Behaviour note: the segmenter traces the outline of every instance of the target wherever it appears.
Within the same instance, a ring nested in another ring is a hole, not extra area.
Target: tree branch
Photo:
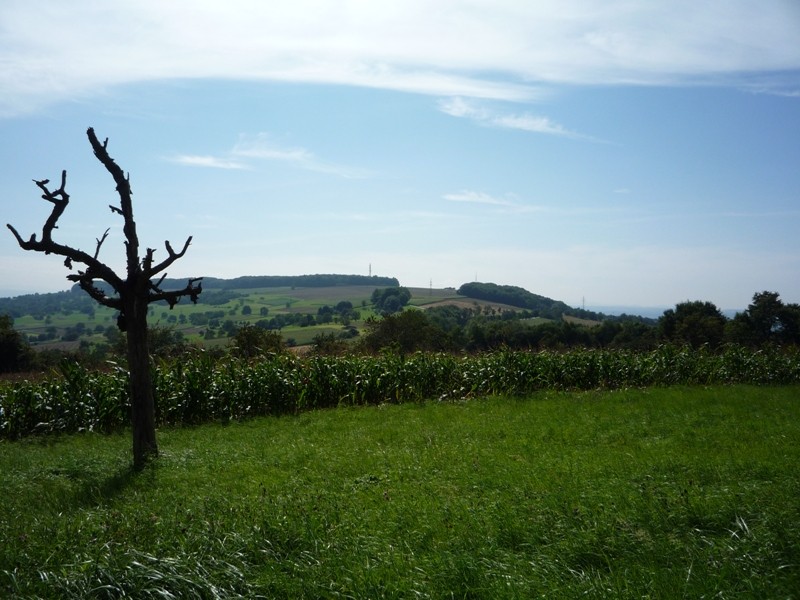
[[[118,297],[109,297],[103,291],[94,285],[94,279],[91,275],[89,269],[85,272],[70,275],[66,278],[76,283],[97,302],[103,305],[116,310],[121,311],[123,307],[122,299]]]
[[[96,157],[112,176],[116,184],[116,190],[120,199],[120,208],[111,207],[112,211],[122,214],[124,221],[123,231],[126,239],[126,251],[128,275],[129,279],[140,271],[138,252],[139,243],[136,231],[136,226],[133,216],[130,181],[123,171],[109,155],[107,151],[108,138],[101,144],[96,136],[94,129],[90,127],[87,131],[87,135]]]
[[[42,198],[52,203],[53,208],[43,227],[42,239],[38,240],[35,233],[26,241],[11,224],[6,225],[22,249],[64,256],[64,266],[72,270],[74,263],[83,263],[87,269],[68,275],[67,279],[76,283],[97,302],[120,312],[118,326],[124,331],[127,326],[129,316],[124,312],[136,306],[163,300],[172,308],[184,295],[196,303],[202,290],[201,278],[190,279],[183,289],[165,292],[159,288],[165,278],[165,274],[154,284],[151,280],[154,275],[163,271],[185,254],[192,240],[190,235],[179,253],[175,251],[169,241],[165,242],[168,258],[153,266],[154,249],[148,248],[143,259],[138,258],[139,243],[133,217],[130,182],[129,178],[108,154],[108,138],[100,144],[93,129],[89,127],[87,134],[95,155],[114,179],[121,206],[108,205],[112,211],[123,216],[128,277],[124,280],[109,267],[98,259],[101,248],[108,236],[110,229],[106,230],[100,238],[96,238],[96,246],[93,256],[81,250],[55,242],[52,238],[52,231],[57,228],[59,219],[69,203],[69,195],[66,190],[66,170],[62,171],[60,187],[54,190],[49,189],[49,179],[33,180],[42,192]],[[113,288],[117,296],[108,296],[105,291],[95,285],[98,280],[105,281]]]
[[[7,224],[7,228],[11,231],[21,248],[27,251],[35,251],[47,254],[54,254],[65,257],[64,265],[71,269],[73,261],[87,265],[87,273],[91,273],[94,279],[103,279],[119,292],[123,284],[122,280],[115,274],[113,270],[101,262],[97,258],[100,246],[105,239],[106,235],[99,241],[94,257],[80,250],[57,243],[52,238],[52,232],[57,226],[58,220],[63,213],[69,202],[69,195],[66,191],[66,169],[61,175],[61,186],[57,189],[51,192],[47,186],[50,180],[33,181],[43,191],[42,198],[54,204],[52,210],[44,225],[41,240],[36,240],[36,235],[32,234],[29,240],[25,241],[11,224]]]
[[[46,221],[43,228],[42,237],[44,241],[50,240],[52,235],[52,230],[57,228],[57,222],[69,203],[69,194],[65,191],[66,179],[66,170],[62,170],[61,185],[58,189],[52,192],[47,187],[49,180],[34,181],[39,188],[43,191],[42,198],[50,202],[54,205],[50,215]]]
[[[183,257],[191,243],[193,237],[189,236],[180,252],[175,253],[169,241],[165,241],[165,246],[169,255],[165,260],[153,267],[151,269],[147,274],[149,279],[167,268],[177,260]]]
[[[178,303],[181,297],[189,296],[191,301],[196,304],[199,296],[202,291],[202,283],[195,286],[195,282],[201,282],[202,277],[189,279],[187,286],[184,289],[165,292],[158,290],[157,286],[153,286],[156,292],[151,292],[148,297],[148,302],[150,303],[163,300],[167,302],[171,309]]]
[[[96,239],[97,244],[94,256],[95,259],[97,259],[101,247],[103,243],[106,239],[109,233],[110,229],[108,227],[100,239]]]

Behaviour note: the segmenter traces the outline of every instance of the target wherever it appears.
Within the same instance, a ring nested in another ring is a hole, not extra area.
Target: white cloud
[[[542,214],[571,217],[595,217],[600,214],[606,214],[619,212],[619,208],[611,207],[585,206],[586,207],[576,206],[566,208],[558,206],[551,206],[540,204],[529,204],[521,201],[517,195],[512,193],[505,194],[502,198],[484,192],[464,189],[458,192],[443,194],[443,199],[452,202],[481,204],[496,207],[496,212],[511,215]]]
[[[588,139],[595,139],[570,130],[546,117],[527,114],[516,115],[512,114],[502,114],[486,108],[478,106],[474,103],[459,97],[440,100],[438,104],[440,110],[446,114],[456,117],[469,119],[483,125],[494,127],[575,138]]]
[[[204,167],[235,170],[248,168],[247,166],[239,162],[228,159],[211,156],[189,155],[180,155],[168,158],[169,162],[174,162],[178,164],[189,166]]]
[[[256,135],[242,135],[232,151],[232,156],[262,160],[275,160],[288,162],[300,168],[312,171],[333,175],[347,179],[361,179],[369,177],[370,173],[366,170],[328,162],[318,159],[313,152],[301,147],[283,147],[272,140],[268,134],[260,133]]]
[[[233,155],[241,157],[269,160],[279,160],[305,164],[313,163],[316,160],[313,153],[303,148],[283,148],[275,144],[266,133],[261,133],[254,136],[242,135],[232,151]]]
[[[508,207],[517,206],[515,203],[505,199],[494,197],[486,193],[468,190],[464,190],[457,193],[450,193],[443,196],[446,200],[454,202],[462,202],[484,204]]]
[[[255,162],[260,161],[282,161],[287,162],[299,168],[333,175],[349,179],[365,178],[369,176],[369,172],[365,170],[322,161],[316,158],[314,154],[305,148],[297,147],[283,147],[275,143],[267,133],[260,133],[255,135],[242,135],[227,156],[191,155],[179,155],[165,159],[182,165],[223,169],[252,169]]]
[[[453,98],[441,99],[438,104],[440,110],[448,115],[461,118],[469,118],[477,120],[487,120],[491,118],[490,114],[486,111],[480,110],[470,103],[460,97],[451,97]]]
[[[92,96],[114,85],[148,81],[203,78],[316,82],[376,87],[435,95],[520,101],[537,97],[541,84],[676,84],[714,82],[745,85],[758,73],[776,73],[768,88],[797,89],[797,82],[780,81],[782,74],[800,68],[800,5],[794,0],[773,0],[767,3],[748,0],[652,0],[647,2],[579,0],[438,0],[434,5],[424,0],[388,0],[378,3],[365,0],[297,0],[281,3],[241,0],[218,2],[207,0],[132,0],[108,3],[91,0],[40,0],[36,2],[5,0],[0,6],[0,115],[11,116],[38,110],[50,103]],[[551,124],[532,121],[527,126],[550,128]]]
[[[569,130],[545,117],[526,115],[508,115],[495,117],[491,122],[500,127],[521,130],[531,132],[565,136],[570,137],[576,137],[578,134]]]

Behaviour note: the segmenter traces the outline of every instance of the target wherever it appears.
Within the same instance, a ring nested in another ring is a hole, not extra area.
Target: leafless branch
[[[110,229],[108,227],[100,239],[96,239],[97,244],[94,256],[95,259],[97,259],[101,247],[103,243],[106,239],[109,233]]]
[[[151,277],[159,273],[167,268],[177,260],[183,257],[191,243],[193,236],[189,236],[180,252],[175,253],[169,241],[165,241],[165,246],[169,256],[163,261],[154,267],[152,269],[148,274]]]
[[[126,241],[126,252],[128,272],[129,277],[138,271],[139,267],[138,247],[139,243],[133,214],[131,197],[132,193],[129,180],[123,171],[109,155],[107,150],[108,138],[100,145],[93,128],[88,128],[87,135],[95,155],[112,176],[116,184],[116,190],[120,199],[120,208],[111,207],[112,211],[122,214],[124,221],[123,231]]]
[[[163,300],[167,302],[171,309],[178,303],[181,297],[188,296],[192,302],[196,304],[199,296],[202,291],[202,284],[198,283],[195,287],[195,282],[201,282],[202,277],[189,279],[186,287],[180,290],[164,292],[159,291],[151,292],[148,298],[149,303]]]
[[[52,231],[57,228],[58,221],[69,203],[69,195],[66,191],[66,179],[67,173],[64,169],[61,176],[61,184],[58,189],[51,191],[48,187],[49,180],[33,180],[43,193],[42,198],[54,204],[52,210],[43,227],[41,240],[37,240],[36,235],[32,234],[29,240],[25,241],[11,224],[7,224],[8,229],[12,232],[20,247],[25,250],[59,255],[65,257],[64,265],[71,270],[75,261],[87,265],[87,272],[91,272],[94,279],[102,279],[111,285],[116,290],[120,290],[122,286],[122,280],[107,266],[97,259],[100,245],[102,241],[98,240],[97,252],[92,256],[81,250],[57,243],[52,238]]]
[[[161,293],[162,291],[160,287],[166,277],[167,273],[164,273],[156,283],[152,283],[151,285],[151,289],[157,292]]]
[[[163,292],[160,287],[167,274],[163,274],[156,284],[151,282],[152,277],[161,272],[185,254],[192,240],[191,236],[187,239],[179,253],[175,251],[169,241],[165,242],[167,258],[153,266],[155,249],[147,248],[144,257],[140,260],[138,253],[139,244],[132,208],[130,179],[108,154],[108,137],[100,144],[93,129],[89,127],[87,134],[95,155],[114,179],[120,202],[120,206],[108,205],[113,213],[120,214],[124,220],[124,231],[128,277],[124,280],[98,259],[101,248],[108,236],[110,229],[106,230],[100,238],[96,238],[96,246],[93,256],[81,250],[52,241],[52,233],[69,202],[70,197],[66,190],[66,170],[62,171],[60,187],[51,191],[49,179],[33,180],[42,193],[42,198],[54,205],[43,227],[41,241],[34,233],[26,241],[11,224],[7,225],[22,249],[64,256],[64,266],[72,270],[74,262],[86,265],[85,269],[69,275],[67,279],[76,283],[94,299],[101,304],[120,311],[120,327],[124,328],[127,324],[125,312],[139,300],[146,303],[164,300],[173,308],[184,295],[196,303],[202,290],[201,278],[190,279],[183,289]],[[108,296],[103,289],[94,285],[98,281],[105,281],[115,290],[116,296]]]

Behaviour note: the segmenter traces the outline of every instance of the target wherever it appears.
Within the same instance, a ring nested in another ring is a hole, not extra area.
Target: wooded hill
[[[315,274],[294,276],[246,276],[229,279],[209,277],[203,278],[202,283],[204,291],[198,298],[198,304],[220,305],[238,296],[232,290],[243,290],[260,288],[293,287],[313,288],[355,286],[393,287],[399,286],[399,280],[391,277],[332,274]],[[8,298],[0,298],[0,314],[8,315],[15,319],[25,315],[41,318],[61,312],[74,312],[92,314],[98,307],[97,303],[81,290],[77,284],[71,290],[51,293],[22,295]],[[179,287],[186,282],[182,279],[168,279],[161,283],[164,288]]]
[[[396,287],[400,285],[398,278],[390,277],[334,274],[314,274],[293,276],[245,276],[228,279],[211,277],[206,277],[202,279],[203,292],[198,299],[198,304],[221,305],[242,295],[238,291],[268,288],[332,288],[350,286],[373,286],[377,288]],[[564,315],[598,321],[609,317],[603,314],[571,307],[563,302],[532,293],[521,287],[480,282],[471,282],[463,285],[457,290],[457,294],[466,298],[501,304],[529,311],[535,316],[559,321]],[[92,314],[99,306],[76,285],[71,290],[44,294],[30,294],[7,298],[0,298],[0,313],[16,318],[28,315],[40,318],[61,312],[70,312]],[[163,288],[179,287],[184,280],[166,280],[162,284]]]
[[[182,302],[172,310],[156,303],[150,307],[149,325],[170,328],[187,340],[207,346],[223,345],[242,325],[254,325],[261,328],[280,331],[288,343],[302,345],[311,343],[317,334],[354,336],[362,332],[370,318],[400,310],[401,306],[389,310],[375,301],[375,291],[399,289],[409,294],[407,304],[425,309],[432,320],[449,322],[454,319],[464,327],[463,321],[483,315],[493,318],[518,319],[532,325],[533,321],[559,323],[566,320],[575,325],[596,326],[603,321],[616,322],[624,319],[572,308],[562,302],[532,293],[519,287],[476,282],[465,284],[459,289],[402,288],[396,278],[358,275],[319,274],[295,276],[252,276],[229,279],[204,278],[197,304]],[[71,350],[75,348],[106,345],[118,336],[114,311],[99,305],[76,285],[72,290],[46,294],[34,294],[0,299],[0,314],[11,317],[14,329],[19,332],[37,349]],[[181,280],[161,282],[166,288],[180,284]],[[637,321],[653,325],[654,321],[632,316]]]
[[[551,319],[559,319],[564,315],[582,316],[580,318],[592,318],[582,315],[575,314],[576,310],[562,302],[532,293],[520,287],[507,285],[499,285],[492,283],[471,282],[462,285],[458,290],[458,294],[471,298],[500,303],[531,311],[534,316]],[[593,318],[601,316],[592,314]]]

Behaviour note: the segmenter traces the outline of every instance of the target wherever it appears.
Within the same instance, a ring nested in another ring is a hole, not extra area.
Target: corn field
[[[718,352],[666,346],[644,353],[610,350],[577,350],[564,353],[548,352],[504,351],[468,356],[420,353],[404,357],[388,354],[378,356],[312,357],[278,354],[253,360],[231,358],[217,359],[201,354],[174,362],[162,361],[153,365],[157,404],[157,422],[162,425],[196,424],[201,422],[238,420],[258,415],[291,414],[306,410],[344,406],[460,399],[496,395],[521,396],[541,390],[579,390],[681,385],[768,384],[800,384],[800,350],[770,349],[755,351],[733,346]],[[130,419],[126,370],[113,365],[111,371],[91,371],[73,363],[63,363],[58,371],[39,381],[0,382],[0,438],[13,439],[34,434],[91,431],[109,432],[126,426]]]

